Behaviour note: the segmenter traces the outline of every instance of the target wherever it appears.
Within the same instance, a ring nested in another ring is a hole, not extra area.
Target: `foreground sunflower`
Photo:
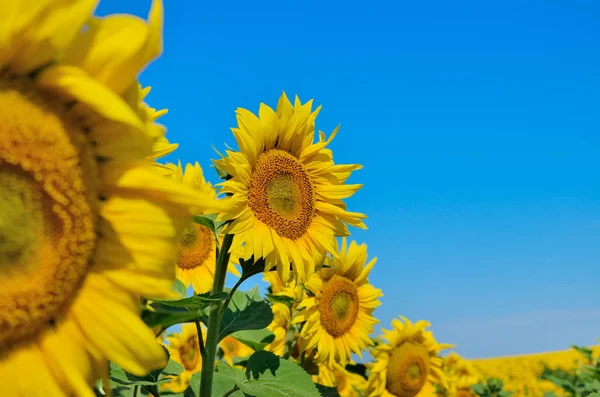
[[[205,198],[199,192],[157,175],[147,160],[159,130],[141,109],[141,98],[136,76],[161,51],[162,2],[154,1],[148,23],[134,16],[120,15],[91,19],[97,1],[6,0],[0,8],[0,217],[0,382],[3,396],[94,396],[90,384],[100,376],[106,376],[107,359],[138,376],[165,364],[166,357],[151,330],[139,318],[139,296],[164,297],[172,296],[174,241],[189,219],[191,206],[203,207]]]
[[[229,208],[220,215],[220,220],[233,220],[225,232],[235,235],[232,248],[245,245],[246,257],[264,258],[266,271],[276,266],[282,280],[287,283],[290,277],[290,262],[293,268],[293,275],[303,281],[312,274],[323,252],[335,253],[335,236],[348,236],[347,224],[366,229],[362,220],[366,215],[347,211],[342,200],[354,194],[362,185],[346,185],[346,181],[354,170],[360,169],[361,165],[334,165],[332,151],[326,148],[337,133],[337,127],[327,140],[321,131],[318,142],[314,143],[315,121],[321,107],[312,112],[312,100],[302,105],[297,97],[293,107],[284,93],[279,100],[276,111],[261,103],[257,117],[246,109],[237,109],[238,128],[231,128],[240,151],[226,150],[227,156],[215,161],[217,167],[231,177],[221,184],[221,192],[231,195],[227,200]]]
[[[215,233],[208,227],[191,221],[183,231],[178,241],[178,257],[176,267],[176,276],[186,287],[193,286],[195,293],[202,294],[211,290],[215,274],[217,243]],[[167,163],[166,168],[170,170],[170,176],[183,184],[199,191],[206,197],[211,197],[217,202],[216,190],[205,180],[202,169],[198,163],[186,165],[185,172],[180,164]],[[243,254],[240,248],[232,251],[227,270],[237,276],[241,276],[235,265]],[[222,235],[219,240],[222,242]]]
[[[353,240],[348,248],[346,238],[343,238],[341,248],[335,258],[329,258],[326,263],[331,267],[324,267],[314,274],[304,286],[313,296],[304,299],[298,307],[303,310],[294,317],[293,323],[305,322],[301,332],[303,350],[317,349],[316,359],[321,362],[326,362],[331,368],[336,361],[345,366],[353,352],[361,356],[361,351],[373,344],[369,336],[378,320],[371,315],[375,308],[381,304],[377,299],[383,295],[380,289],[374,288],[368,281],[368,276],[376,261],[376,257],[367,263],[367,245],[357,245]]]
[[[171,381],[161,386],[161,390],[170,390],[175,393],[183,392],[190,384],[190,380],[193,374],[202,370],[202,358],[199,348],[199,343],[196,325],[193,323],[187,323],[182,325],[182,332],[168,335],[165,338],[168,343],[165,346],[169,352],[170,358],[183,366],[183,371],[177,376],[173,376]],[[206,340],[206,329],[202,328],[203,340]]]
[[[425,329],[431,325],[427,322],[422,320],[413,323],[403,317],[404,322],[397,319],[392,320],[393,331],[383,330],[384,336],[388,343],[380,343],[373,349],[373,355],[376,361],[371,367],[368,381],[367,392],[367,397],[430,397],[435,395],[435,383],[446,389],[445,379],[442,369],[442,359],[437,355],[440,351],[452,345],[438,344],[430,331]]]

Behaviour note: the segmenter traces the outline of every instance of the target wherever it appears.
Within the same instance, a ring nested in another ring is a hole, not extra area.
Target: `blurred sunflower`
[[[384,336],[388,343],[380,342],[373,350],[373,355],[376,361],[370,368],[367,390],[367,397],[430,397],[436,394],[434,384],[438,384],[443,388],[448,388],[442,370],[442,360],[437,354],[443,349],[451,347],[451,345],[438,344],[430,331],[425,329],[431,325],[422,319],[414,324],[402,316],[403,322],[397,319],[392,320],[393,331],[383,330]]]
[[[231,365],[233,365],[233,358],[237,357],[240,358],[245,358],[253,354],[254,350],[246,345],[240,342],[232,336],[228,336],[223,338],[219,344],[222,351],[222,357],[225,361]]]
[[[182,332],[168,335],[165,338],[168,343],[165,346],[169,352],[170,358],[183,366],[184,370],[177,376],[171,376],[172,380],[168,383],[161,385],[161,390],[170,390],[175,393],[179,393],[184,391],[189,386],[191,377],[194,373],[202,371],[202,357],[200,353],[198,335],[195,323],[187,323],[182,325]],[[206,329],[202,327],[203,340],[206,340]]]
[[[215,274],[217,245],[215,235],[210,228],[192,221],[184,230],[179,239],[177,246],[179,253],[176,268],[176,276],[187,288],[191,283],[196,293],[201,294],[211,290]],[[216,192],[210,183],[205,180],[202,169],[198,163],[193,164],[187,164],[184,172],[180,163],[177,165],[169,163],[165,166],[171,171],[171,175],[175,180],[180,181],[185,185],[197,190],[205,197],[212,197],[216,202],[217,198]],[[243,250],[239,247],[232,252],[227,270],[237,276],[241,276],[235,265],[243,254]],[[222,234],[219,238],[222,243]]]
[[[367,264],[367,248],[365,244],[357,245],[353,240],[348,248],[346,238],[343,238],[341,248],[335,258],[329,258],[326,263],[331,267],[324,267],[314,274],[304,286],[314,295],[304,299],[299,306],[302,310],[293,318],[292,323],[304,323],[301,333],[303,350],[317,349],[316,359],[331,366],[336,362],[345,365],[350,358],[352,352],[361,356],[361,351],[372,344],[369,334],[373,331],[373,326],[379,322],[372,315],[373,310],[381,304],[377,299],[383,295],[381,290],[374,288],[368,281],[368,276],[376,261],[376,257]]]
[[[336,387],[338,392],[341,397],[362,397],[366,386],[366,380],[361,375],[350,372],[337,363],[331,368],[326,365],[318,365],[319,370],[318,375],[313,375],[312,378],[313,382],[329,387]]]
[[[202,211],[211,201],[199,192],[156,175],[146,158],[152,155],[152,145],[162,132],[142,109],[141,94],[136,78],[141,69],[162,51],[162,3],[155,0],[147,22],[127,14],[92,18],[96,1],[6,0],[0,8],[0,218],[0,380],[3,396],[94,396],[89,385],[100,376],[106,376],[107,359],[133,374],[142,375],[165,364],[166,358],[152,331],[139,318],[139,296],[172,297],[173,276],[174,241],[190,218],[190,206]]]
[[[238,128],[231,128],[240,150],[226,150],[227,156],[215,161],[216,167],[232,177],[221,184],[221,192],[232,195],[226,199],[229,206],[219,217],[223,220],[233,220],[225,232],[235,235],[232,247],[245,245],[246,257],[264,258],[266,271],[276,266],[282,281],[288,283],[292,263],[292,274],[303,282],[313,273],[323,251],[335,254],[335,236],[348,236],[347,224],[366,229],[362,220],[366,215],[347,211],[342,200],[351,196],[363,185],[344,184],[354,170],[360,169],[361,165],[334,165],[332,151],[326,148],[337,133],[337,127],[327,140],[321,131],[318,142],[314,143],[315,120],[321,107],[312,112],[312,100],[302,105],[297,96],[293,107],[284,93],[279,100],[276,111],[261,103],[257,117],[246,109],[237,109]]]
[[[283,355],[285,347],[286,337],[290,326],[291,314],[290,308],[285,303],[274,303],[271,307],[274,317],[272,322],[267,328],[274,333],[274,340],[264,348],[269,351],[279,356]]]

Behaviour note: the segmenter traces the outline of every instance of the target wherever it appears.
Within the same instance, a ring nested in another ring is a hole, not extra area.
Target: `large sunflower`
[[[183,371],[177,376],[172,377],[171,381],[161,386],[161,389],[165,389],[170,390],[176,393],[182,392],[189,386],[192,375],[197,372],[200,372],[202,368],[202,357],[200,353],[198,336],[196,324],[192,323],[187,323],[182,325],[182,329],[180,333],[169,334],[165,338],[168,343],[164,345],[170,353],[170,358],[183,366]],[[206,329],[202,327],[203,340],[206,340]]]
[[[148,23],[133,16],[119,15],[99,19],[91,18],[97,1],[5,0],[0,8],[0,282],[0,380],[3,396],[94,396],[89,384],[106,373],[108,360],[139,376],[166,363],[164,351],[138,316],[140,296],[171,297],[175,238],[189,220],[191,204],[203,209],[204,195],[173,181],[165,180],[145,161],[160,130],[142,109],[140,92],[136,78],[140,70],[161,52],[162,2],[154,1]]]
[[[303,281],[312,274],[322,252],[335,253],[335,236],[348,236],[347,224],[358,227],[366,228],[362,220],[366,215],[347,211],[343,200],[354,194],[362,185],[350,185],[344,184],[354,170],[360,169],[361,165],[334,165],[332,151],[326,148],[337,132],[337,128],[327,140],[321,131],[318,142],[313,143],[315,136],[315,120],[320,109],[312,110],[312,100],[302,105],[297,97],[293,107],[284,93],[279,100],[276,111],[261,103],[257,117],[246,109],[237,109],[238,127],[232,129],[240,151],[226,150],[227,155],[214,163],[231,178],[221,184],[221,191],[231,195],[227,200],[230,207],[220,215],[220,219],[234,220],[225,232],[235,235],[233,248],[245,244],[246,257],[264,258],[267,271],[276,265],[283,282],[289,282],[290,262],[293,266],[293,274]]]
[[[186,287],[193,286],[195,292],[199,294],[205,293],[211,290],[215,274],[217,244],[215,233],[208,227],[191,221],[181,234],[177,245],[178,253],[176,272],[177,278],[183,282]],[[198,163],[193,164],[187,164],[184,172],[180,163],[176,165],[169,162],[166,166],[171,172],[171,176],[185,185],[197,190],[207,197],[212,197],[216,202],[217,198],[216,192],[212,185],[205,180],[202,169]],[[228,271],[240,277],[240,274],[235,265],[243,254],[241,247],[231,253]],[[224,236],[220,235],[220,243]]]
[[[316,272],[304,286],[313,296],[304,299],[298,307],[304,309],[293,318],[293,323],[305,322],[302,328],[301,335],[304,350],[317,349],[316,359],[332,367],[335,362],[346,365],[353,352],[361,356],[361,351],[372,344],[369,334],[373,331],[373,326],[379,322],[371,315],[375,308],[380,305],[378,298],[382,296],[381,290],[374,288],[367,280],[369,274],[376,261],[376,257],[367,263],[367,245],[358,245],[353,241],[348,248],[346,239],[342,238],[342,247],[335,258],[329,258],[326,263],[331,267],[325,267]]]
[[[376,361],[371,367],[368,382],[367,397],[430,397],[435,395],[435,383],[446,389],[445,379],[442,369],[442,359],[437,355],[441,350],[452,346],[437,343],[431,332],[425,329],[431,324],[422,320],[413,323],[403,317],[404,322],[397,319],[392,320],[393,331],[383,330],[384,336],[388,343],[381,342],[373,349],[373,354]]]

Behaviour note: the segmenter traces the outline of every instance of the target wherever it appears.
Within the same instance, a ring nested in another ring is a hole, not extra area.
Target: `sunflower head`
[[[180,375],[172,377],[170,382],[161,387],[177,393],[184,390],[188,387],[192,375],[197,372],[201,371],[202,367],[202,359],[199,348],[199,343],[196,325],[192,323],[187,323],[182,325],[182,332],[171,334],[165,337],[166,342],[165,346],[169,352],[170,358],[183,366],[184,370]],[[204,327],[202,330],[204,340],[206,340],[206,330]]]
[[[227,336],[221,340],[219,346],[222,351],[222,355],[223,359],[231,365],[233,365],[233,359],[237,357],[238,358],[244,358],[250,356],[254,351],[253,349],[237,340],[237,339],[231,336]]]
[[[190,222],[182,232],[177,243],[178,257],[176,267],[176,276],[187,288],[191,283],[195,292],[200,294],[208,292],[211,288],[214,280],[216,261],[217,238],[215,234],[209,227],[195,222],[190,217]],[[212,204],[212,208],[207,208],[204,212],[215,212],[221,204],[217,197],[217,193],[210,183],[205,180],[202,169],[198,163],[193,164],[187,164],[184,171],[181,164],[167,163],[165,167],[169,170],[170,177],[199,192]],[[240,275],[235,265],[242,255],[242,251],[239,247],[231,253],[228,271],[238,276]],[[218,240],[222,242],[222,234]]]
[[[281,356],[284,352],[287,333],[290,327],[291,315],[291,309],[286,304],[280,303],[274,303],[271,307],[274,317],[272,322],[267,328],[272,331],[274,335],[274,340],[264,348],[265,350],[270,351],[277,355]]]
[[[154,122],[158,114],[142,103],[144,94],[137,81],[137,74],[162,51],[162,2],[154,1],[147,21],[128,15],[113,15],[102,18],[91,17],[97,1],[6,0],[0,8],[0,264],[0,379],[3,395],[90,395],[89,383],[104,373],[108,359],[131,373],[140,376],[165,364],[166,357],[154,334],[139,318],[140,296],[170,297],[174,279],[173,258],[176,238],[191,215],[191,208],[205,209],[201,193],[182,184],[159,177],[149,162],[153,144],[165,131]],[[25,381],[31,372],[36,374],[36,382]],[[117,317],[124,327],[112,327]]]
[[[325,267],[316,272],[304,286],[312,295],[301,302],[299,306],[302,311],[293,318],[295,323],[305,322],[301,332],[304,349],[317,349],[316,360],[326,361],[330,367],[335,361],[345,366],[353,352],[361,356],[361,351],[372,344],[369,335],[378,321],[371,315],[375,308],[380,305],[378,298],[382,295],[381,290],[374,288],[368,281],[368,276],[376,261],[376,257],[367,263],[366,245],[359,246],[353,241],[348,248],[345,237],[340,249],[333,258],[328,260],[329,267]]]
[[[359,397],[363,395],[366,385],[366,380],[361,375],[348,371],[342,366],[336,363],[332,367],[322,364],[318,365],[318,374],[312,376],[313,382],[329,387],[336,387],[340,396],[343,397]]]
[[[434,384],[438,384],[445,388],[446,384],[442,368],[442,359],[437,355],[441,350],[450,346],[437,343],[431,332],[426,329],[430,324],[422,319],[414,324],[404,317],[403,322],[397,319],[392,320],[393,330],[383,330],[387,343],[381,342],[374,348],[373,352],[376,362],[372,367],[368,382],[368,396],[401,397],[427,397],[434,394]]]
[[[238,126],[232,129],[240,151],[226,150],[226,156],[214,162],[217,167],[231,177],[221,184],[221,192],[231,195],[227,199],[228,209],[221,214],[221,219],[234,220],[226,232],[235,235],[233,246],[245,245],[246,257],[264,258],[267,271],[276,265],[282,280],[287,283],[290,278],[290,263],[292,267],[292,275],[303,281],[312,274],[321,257],[321,252],[335,253],[335,236],[348,236],[347,224],[364,228],[364,215],[347,211],[342,200],[354,194],[361,186],[344,184],[353,171],[362,167],[358,165],[334,165],[332,151],[326,148],[336,134],[337,128],[328,139],[321,131],[315,143],[315,121],[320,109],[312,110],[312,101],[302,104],[297,97],[293,106],[283,93],[275,111],[264,104],[260,105],[258,117],[244,109],[237,109]]]

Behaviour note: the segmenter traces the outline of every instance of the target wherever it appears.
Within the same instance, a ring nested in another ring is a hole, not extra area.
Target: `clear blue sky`
[[[155,107],[170,109],[161,120],[168,128],[168,137],[181,146],[169,160],[199,161],[212,180],[209,158],[216,158],[212,145],[220,149],[235,142],[228,128],[235,126],[234,110],[241,106],[256,112],[261,101],[275,107],[281,91],[323,105],[316,127],[329,133],[340,122],[342,128],[332,145],[337,163],[361,163],[366,168],[355,173],[350,182],[365,185],[348,203],[351,210],[367,213],[369,231],[354,231],[353,238],[368,245],[370,255],[380,258],[369,279],[386,294],[376,313],[385,329],[397,314],[430,320],[438,340],[458,344],[457,351],[470,358],[568,348],[569,343],[592,344],[600,337],[600,94],[600,4],[596,1],[510,1],[495,3],[475,1],[373,1],[352,3],[345,1],[264,2],[165,1],[165,53],[141,75],[142,84],[154,87],[148,101]],[[98,7],[98,16],[121,11],[146,16],[151,1],[106,0]]]

